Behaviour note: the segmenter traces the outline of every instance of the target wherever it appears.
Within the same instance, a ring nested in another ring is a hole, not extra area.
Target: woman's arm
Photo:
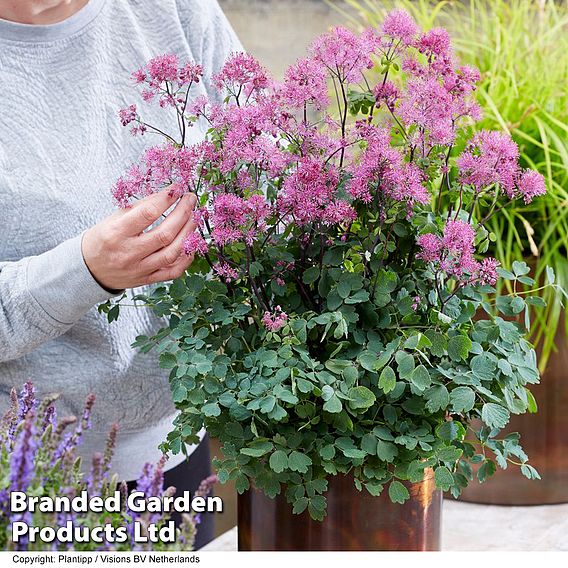
[[[86,266],[81,253],[81,236],[77,236],[38,256],[24,258],[16,262],[0,262],[0,362],[18,358],[33,350],[42,344],[64,333],[93,306],[110,298],[113,294],[103,289],[94,279]]]
[[[146,197],[130,209],[117,212],[77,237],[73,238],[38,256],[24,258],[16,262],[0,262],[0,362],[19,358],[46,342],[63,334],[94,306],[114,296],[112,291],[174,279],[182,275],[192,259],[182,254],[182,242],[186,235],[196,229],[192,219],[192,211],[195,205],[195,196],[187,195],[180,200],[165,221],[151,230],[145,230],[174,205],[176,199],[166,191]]]

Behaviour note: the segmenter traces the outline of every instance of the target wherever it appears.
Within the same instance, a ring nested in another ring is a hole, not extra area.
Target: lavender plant
[[[24,383],[20,396],[13,388],[11,395],[11,406],[0,422],[0,550],[77,550],[81,551],[104,550],[126,551],[140,549],[169,550],[192,550],[200,517],[192,512],[185,515],[177,534],[176,543],[153,543],[141,544],[134,541],[134,522],[140,523],[143,531],[151,522],[161,526],[168,520],[168,513],[134,512],[126,507],[127,487],[125,481],[119,484],[116,475],[111,475],[110,470],[118,429],[117,424],[111,427],[104,452],[93,454],[89,475],[81,473],[81,460],[76,454],[84,432],[90,427],[90,418],[95,399],[94,395],[88,396],[81,419],[69,417],[58,420],[56,414],[56,396],[48,396],[40,401],[36,398],[33,383]],[[37,497],[67,496],[72,499],[86,489],[89,496],[108,497],[118,489],[122,492],[122,505],[121,512],[87,513],[52,513],[38,512],[12,513],[10,509],[10,492],[18,490]],[[125,527],[129,538],[123,543],[82,541],[73,543],[63,542],[44,543],[40,541],[30,542],[24,540],[16,544],[11,539],[11,526],[16,520],[35,526],[63,526],[70,520],[74,527],[90,528],[110,524],[114,528]],[[165,458],[158,463],[145,465],[137,483],[137,491],[143,492],[144,496],[161,498],[175,494],[175,487],[163,488]],[[213,476],[203,481],[196,495],[207,496],[217,478]]]

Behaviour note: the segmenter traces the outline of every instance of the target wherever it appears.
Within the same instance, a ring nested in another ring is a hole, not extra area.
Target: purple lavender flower
[[[99,452],[95,452],[92,457],[91,471],[87,479],[87,490],[90,496],[97,496],[101,494],[101,487],[104,480],[103,466],[104,462],[104,455]]]
[[[96,399],[95,395],[92,393],[87,397],[81,421],[79,421],[73,433],[66,434],[61,441],[54,455],[53,463],[59,459],[68,456],[72,456],[73,451],[80,443],[84,431],[90,429],[91,425],[91,419],[92,409]]]
[[[50,424],[53,427],[57,424],[57,413],[54,405],[49,405],[46,409],[43,419],[42,426],[42,431],[43,433]]]
[[[35,437],[34,418],[33,410],[29,410],[26,415],[25,423],[16,438],[10,462],[10,472],[9,476],[10,486],[10,491],[26,491],[30,484],[34,476],[35,472],[34,466],[35,458],[38,447],[38,443]],[[30,511],[22,513],[15,513],[10,516],[10,526],[17,521],[22,521],[26,523],[31,523],[32,517]],[[18,546],[19,549],[25,549],[27,545],[27,539],[22,539]]]
[[[33,413],[28,412],[23,428],[18,435],[16,439],[11,457],[9,478],[12,491],[25,491],[33,478],[34,474],[34,463],[35,457],[38,447],[38,443],[35,437],[35,430],[33,420]]]
[[[24,420],[28,412],[32,411],[36,409],[39,403],[35,396],[35,388],[32,382],[28,380],[23,386],[19,399],[19,412],[18,417],[19,421]]]
[[[8,409],[2,418],[0,425],[0,434],[2,438],[2,442],[8,451],[10,452],[14,438],[14,436],[18,422],[19,406],[18,396],[16,390],[12,387],[10,394],[10,403]]]
[[[110,470],[112,457],[114,454],[119,427],[117,423],[111,424],[111,428],[108,435],[102,465],[102,473],[107,475]]]

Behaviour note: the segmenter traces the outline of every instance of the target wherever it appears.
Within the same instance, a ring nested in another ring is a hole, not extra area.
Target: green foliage
[[[508,208],[489,221],[486,248],[505,266],[512,266],[514,262],[526,260],[531,266],[534,279],[541,284],[547,283],[547,267],[554,270],[559,288],[546,287],[538,291],[537,298],[542,298],[547,307],[542,311],[532,310],[535,320],[532,330],[532,340],[540,349],[539,365],[543,371],[553,348],[559,326],[568,327],[568,319],[563,308],[567,296],[561,291],[568,288],[568,94],[568,6],[566,2],[519,0],[472,0],[468,2],[428,0],[348,0],[344,3],[328,0],[353,27],[380,26],[386,13],[394,8],[403,8],[413,16],[419,25],[427,29],[442,25],[452,34],[457,54],[462,62],[477,67],[483,74],[477,97],[485,116],[478,128],[499,129],[509,132],[520,148],[522,165],[538,170],[546,177],[548,193],[527,206],[519,205]],[[481,202],[477,207],[477,218],[483,218],[487,206]],[[533,299],[528,305],[535,305],[538,300]]]
[[[168,286],[162,285],[143,300],[159,314],[168,316],[169,325],[154,337],[138,337],[136,344],[141,350],[157,349],[161,366],[169,371],[173,398],[180,413],[162,449],[178,452],[198,440],[197,433],[204,427],[223,444],[224,459],[216,462],[221,481],[233,480],[241,493],[253,484],[272,497],[284,491],[296,514],[307,510],[316,520],[324,517],[328,476],[352,472],[357,486],[376,496],[386,488],[392,501],[402,503],[410,497],[403,482],[421,480],[425,468],[433,468],[437,487],[457,496],[471,477],[471,463],[483,463],[478,475],[481,482],[499,466],[520,463],[526,476],[537,477],[514,435],[499,440],[499,430],[507,424],[510,415],[528,411],[533,401],[526,387],[539,381],[536,357],[521,324],[499,317],[473,318],[473,314],[493,311],[488,299],[495,291],[485,285],[482,291],[469,286],[446,292],[444,308],[434,297],[422,313],[408,312],[401,299],[417,295],[427,297],[433,289],[435,275],[426,270],[381,268],[376,279],[336,267],[352,244],[348,241],[331,248],[318,271],[306,271],[301,279],[319,312],[304,306],[297,287],[289,284],[278,300],[288,313],[295,313],[278,333],[261,326],[262,311],[255,305],[244,285],[226,285],[209,278],[208,266],[196,262],[189,274]],[[259,276],[270,273],[274,259],[287,258],[292,241],[284,241],[272,248],[265,261],[257,260]],[[514,283],[524,276],[524,265],[507,275]],[[486,425],[475,433],[469,424],[475,417]],[[305,251],[307,258],[318,253],[316,244]],[[499,302],[496,309],[509,310],[509,302]],[[399,250],[408,250],[402,238]],[[418,217],[415,223],[427,223]]]

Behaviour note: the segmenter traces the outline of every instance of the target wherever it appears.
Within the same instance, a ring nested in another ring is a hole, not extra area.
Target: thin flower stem
[[[143,125],[147,128],[149,128],[155,132],[163,136],[172,142],[174,145],[178,145],[178,143],[173,137],[154,126],[142,121],[138,120],[137,121],[138,123]]]

